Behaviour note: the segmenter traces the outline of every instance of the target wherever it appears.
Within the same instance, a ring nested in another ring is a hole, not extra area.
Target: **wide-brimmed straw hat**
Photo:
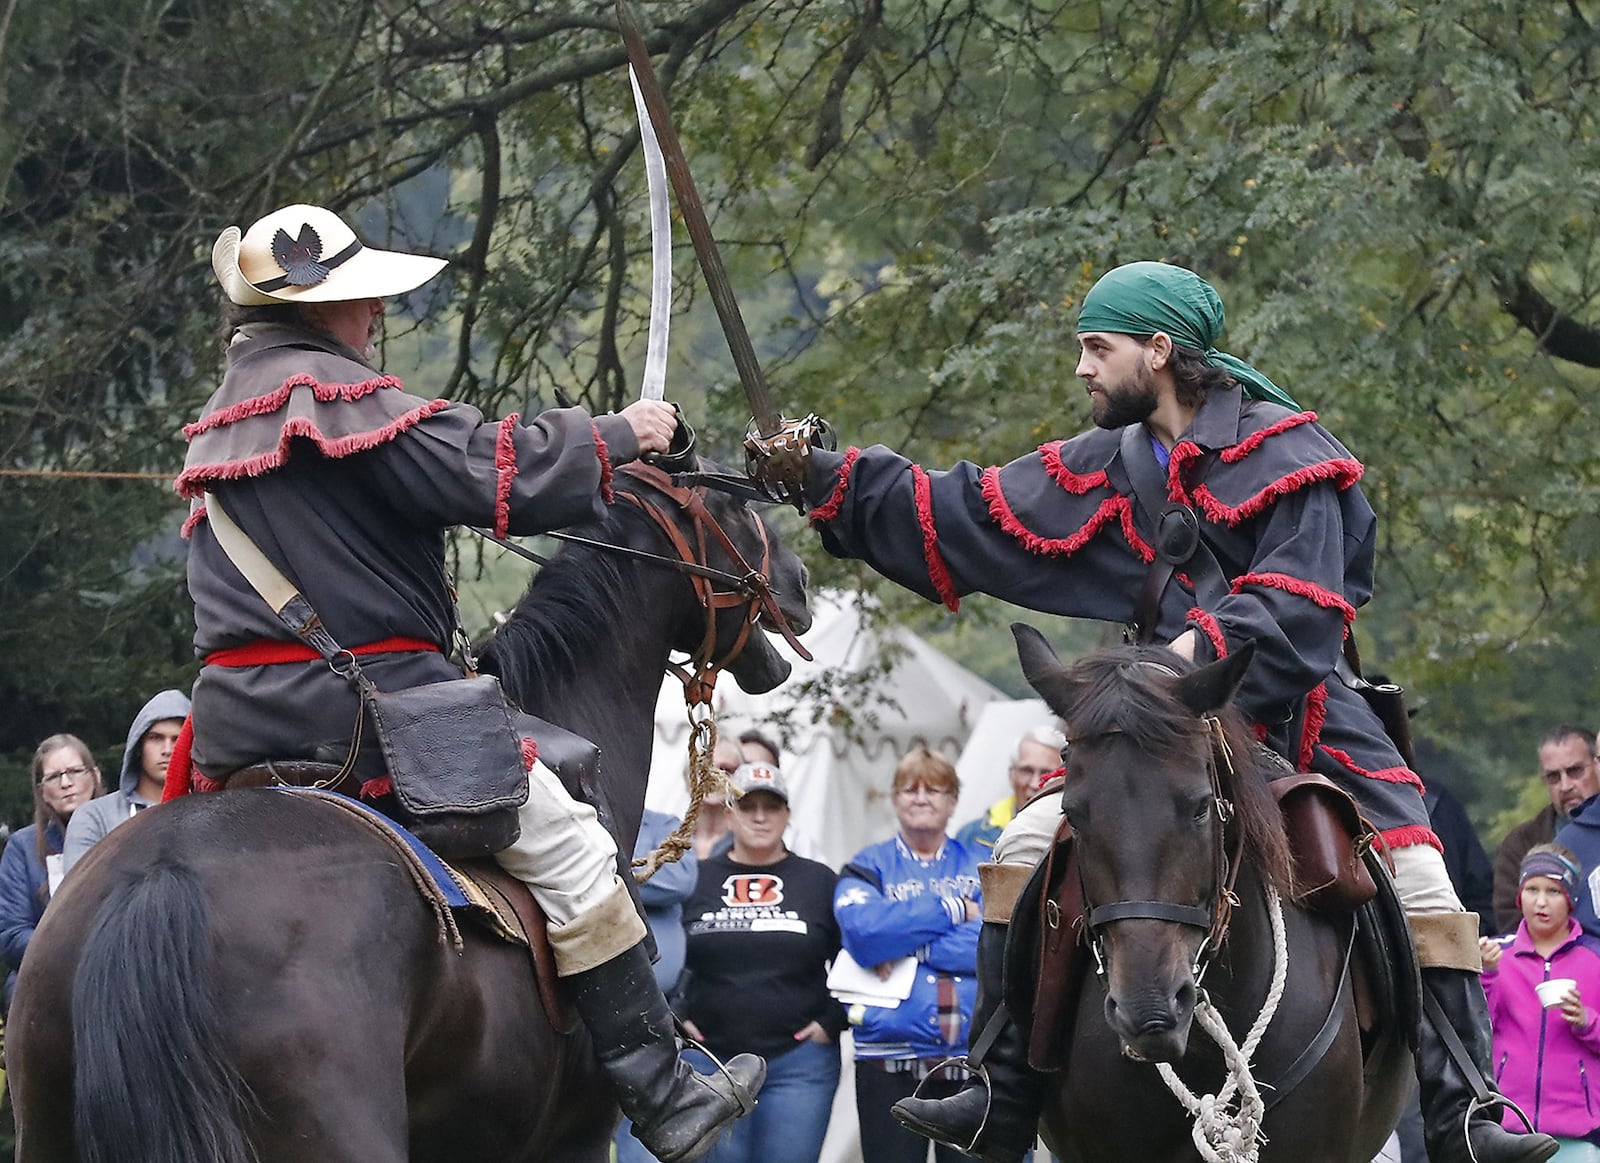
[[[320,207],[296,203],[266,215],[243,233],[234,225],[224,230],[213,246],[212,263],[217,279],[232,302],[246,307],[286,302],[335,302],[396,296],[424,284],[446,265],[445,259],[366,247],[336,213]]]

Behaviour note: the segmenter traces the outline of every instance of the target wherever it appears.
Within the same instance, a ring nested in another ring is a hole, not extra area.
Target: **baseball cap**
[[[735,789],[740,797],[753,791],[762,791],[769,792],[788,804],[789,798],[787,788],[781,773],[776,767],[765,763],[744,763],[733,772],[730,778]]]

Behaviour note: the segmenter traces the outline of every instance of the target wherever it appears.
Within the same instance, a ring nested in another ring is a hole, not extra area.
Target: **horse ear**
[[[1220,710],[1230,702],[1242,681],[1255,649],[1254,640],[1245,642],[1236,652],[1179,678],[1175,687],[1175,693],[1181,702],[1198,718]]]
[[[1025,679],[1029,684],[1057,714],[1062,714],[1070,702],[1071,686],[1065,675],[1065,669],[1057,653],[1040,631],[1028,624],[1018,622],[1011,624],[1010,628],[1016,641],[1019,659]]]

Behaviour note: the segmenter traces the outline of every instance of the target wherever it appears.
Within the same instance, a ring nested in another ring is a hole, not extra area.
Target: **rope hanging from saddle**
[[[1221,1016],[1203,989],[1195,1008],[1195,1020],[1222,1050],[1228,1075],[1216,1094],[1194,1095],[1168,1062],[1156,1065],[1164,1083],[1194,1119],[1192,1137],[1198,1152],[1209,1163],[1258,1163],[1265,1105],[1251,1071],[1251,1058],[1282,1000],[1287,974],[1288,954],[1282,904],[1277,891],[1267,888],[1267,904],[1273,939],[1274,965],[1272,981],[1262,1007],[1243,1044],[1236,1043]]]

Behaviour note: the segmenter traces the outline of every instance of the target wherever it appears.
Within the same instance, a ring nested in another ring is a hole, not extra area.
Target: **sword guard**
[[[836,437],[831,425],[813,413],[801,419],[783,419],[775,432],[763,435],[754,420],[746,431],[745,448],[749,477],[775,501],[792,504],[802,514],[806,512],[804,485],[810,453],[814,447],[829,451],[836,447]]]

